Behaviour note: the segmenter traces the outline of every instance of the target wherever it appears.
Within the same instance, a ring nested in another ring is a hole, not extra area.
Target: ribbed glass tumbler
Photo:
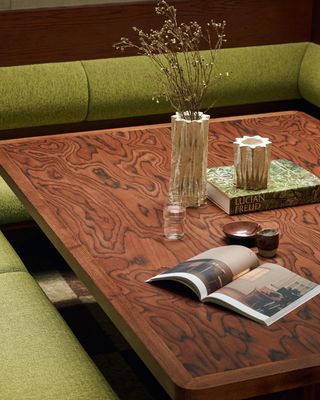
[[[208,148],[208,132],[210,115],[199,113],[200,118],[196,120],[187,119],[182,117],[178,112],[171,117],[171,132],[172,142],[171,165],[171,172],[169,192],[169,198],[171,202],[178,202],[182,203],[187,207],[197,207],[206,203],[207,168]]]

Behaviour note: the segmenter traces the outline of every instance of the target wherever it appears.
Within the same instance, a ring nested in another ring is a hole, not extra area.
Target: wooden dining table
[[[155,125],[14,139],[0,142],[0,172],[35,220],[78,276],[85,284],[125,338],[171,397],[178,400],[241,399],[281,392],[286,392],[290,399],[319,399],[320,369],[320,297],[316,297],[268,327],[252,321],[236,313],[215,305],[201,303],[190,290],[176,284],[151,284],[144,282],[149,278],[207,249],[228,244],[223,232],[223,226],[228,222],[248,220],[256,222],[263,226],[277,222],[280,229],[280,242],[277,254],[273,261],[312,281],[320,283],[320,204],[310,204],[231,216],[210,202],[198,208],[188,208],[184,240],[169,241],[163,235],[163,207],[167,199],[171,154],[170,124]],[[293,111],[226,118],[212,119],[210,125],[208,166],[232,165],[233,161],[233,142],[238,136],[259,134],[272,140],[272,159],[290,159],[320,177],[320,121],[304,113]],[[260,257],[260,262],[271,261]]]

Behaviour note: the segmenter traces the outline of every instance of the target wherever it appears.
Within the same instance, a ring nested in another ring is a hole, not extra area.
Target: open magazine
[[[153,282],[161,280],[173,280],[183,283],[193,290],[202,302],[212,302],[224,306],[266,325],[270,325],[299,306],[320,293],[320,286],[300,276],[277,264],[271,263],[266,263],[259,265],[258,259],[254,252],[244,246],[236,245],[230,245],[210,249],[170,269],[147,280],[147,282]]]

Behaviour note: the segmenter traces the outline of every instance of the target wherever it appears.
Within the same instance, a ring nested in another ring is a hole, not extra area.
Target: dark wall
[[[312,41],[317,42],[315,43],[320,43],[320,0],[314,0],[313,8],[313,12],[312,31]]]
[[[112,44],[118,41],[122,35],[133,37],[132,26],[134,25],[146,30],[159,27],[159,16],[155,14],[154,9],[156,1],[142,3],[131,3],[59,8],[28,10],[4,11],[0,12],[0,66],[86,59],[105,58],[123,55],[112,48]],[[201,0],[184,0],[182,1],[171,1],[170,4],[175,4],[181,21],[195,20],[203,24],[209,19],[226,20],[228,41],[224,47],[232,47],[315,40],[320,42],[320,28],[316,21],[320,19],[319,0],[217,0],[213,1]],[[126,55],[135,54],[127,51]]]

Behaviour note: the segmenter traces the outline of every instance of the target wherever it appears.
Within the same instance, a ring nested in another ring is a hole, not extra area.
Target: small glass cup
[[[164,235],[167,239],[172,240],[178,240],[183,238],[184,234],[184,227],[186,216],[186,207],[182,204],[178,202],[171,202],[173,203],[166,204],[163,210],[164,226]]]
[[[275,256],[279,245],[279,231],[277,228],[273,227],[265,227],[258,232],[256,236],[256,243],[258,250],[258,254],[262,256],[263,257],[270,258]]]

